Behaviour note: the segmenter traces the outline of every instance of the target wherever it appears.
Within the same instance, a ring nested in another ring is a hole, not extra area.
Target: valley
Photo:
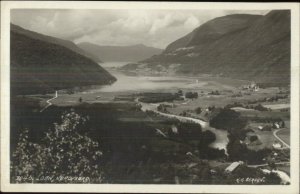
[[[221,176],[228,176],[224,174],[225,168],[237,160],[245,161],[249,166],[246,165],[240,168],[250,168],[253,172],[260,173],[260,168],[269,169],[270,162],[277,166],[278,169],[284,169],[284,172],[288,174],[291,172],[287,171],[289,164],[289,147],[285,146],[288,142],[284,136],[289,130],[289,126],[281,127],[277,137],[274,135],[277,129],[273,127],[275,122],[288,121],[290,116],[286,106],[280,106],[281,109],[255,110],[258,104],[264,104],[264,106],[289,103],[289,92],[287,88],[261,88],[259,91],[244,90],[243,87],[247,82],[204,75],[198,77],[172,76],[172,77],[154,75],[129,75],[114,68],[108,68],[108,72],[118,79],[115,83],[109,86],[92,86],[75,89],[71,92],[69,90],[59,90],[57,98],[51,97],[51,93],[45,98],[40,95],[29,95],[26,98],[39,100],[38,109],[44,110],[42,114],[61,115],[61,112],[73,110],[81,115],[98,118],[90,124],[91,129],[86,131],[95,140],[100,142],[109,138],[115,145],[119,137],[130,145],[133,143],[126,138],[136,138],[135,149],[152,149],[148,151],[150,155],[143,155],[144,159],[131,156],[133,161],[140,161],[144,179],[139,178],[142,183],[172,183],[175,176],[181,183],[195,183],[196,179],[191,179],[182,178],[186,176],[185,173],[196,173],[196,170],[204,168],[210,171],[210,181],[202,183],[208,183],[213,180],[215,184],[225,184],[219,179]],[[218,129],[211,127],[211,122],[225,107],[239,113],[239,116],[248,122],[241,128],[232,131],[227,129],[224,122],[224,128]],[[107,166],[105,167],[111,169],[111,172],[116,171],[114,176],[109,175],[114,183],[122,183],[133,179],[129,177],[142,175],[134,171],[137,169],[130,167],[133,163],[126,164],[127,168],[112,170],[112,157],[105,162]],[[163,176],[152,174],[156,157],[168,157],[169,159],[163,162],[159,162],[159,169],[169,168],[180,170],[181,168],[184,174],[166,175],[173,177],[171,179]],[[230,134],[237,135],[238,141],[242,143],[234,143],[245,151],[237,150],[232,154],[229,145],[236,141],[230,138]],[[203,145],[199,144],[201,137],[206,130],[213,134],[211,139],[204,139]],[[253,154],[255,160],[242,156],[241,153],[246,151]],[[164,162],[169,161],[170,158],[175,157],[177,162],[172,162],[171,167],[164,166]],[[122,172],[128,168],[136,169],[133,171],[136,173],[133,175]],[[264,99],[271,99],[277,96],[286,96],[276,101],[269,102]],[[187,98],[186,93],[197,93],[198,96],[194,98]],[[247,176],[241,173],[246,170],[237,171],[233,173],[235,178],[236,176]],[[33,132],[37,138],[44,133],[40,131],[39,133]],[[235,183],[235,179],[228,179],[228,184]],[[182,126],[187,134],[178,131]],[[44,102],[51,98],[51,106]],[[104,146],[112,146],[112,142],[106,142]],[[259,127],[270,127],[270,129],[260,130]],[[280,148],[274,148],[274,144],[281,144]],[[119,153],[119,147],[111,154]],[[147,102],[141,102],[139,99],[148,99]],[[106,133],[116,133],[112,137]],[[255,140],[251,139],[251,135],[256,137]],[[126,149],[129,155],[131,148]],[[114,177],[123,174],[124,177]],[[241,156],[236,158],[235,153]],[[27,121],[21,125],[27,125]],[[201,128],[193,130],[197,126]],[[139,137],[148,134],[147,137]],[[257,154],[263,154],[259,158]],[[185,165],[195,166],[191,168]],[[211,172],[215,172],[217,175],[213,175]],[[255,108],[244,108],[250,106]],[[185,125],[192,125],[186,128]],[[170,98],[170,94],[175,96]],[[121,134],[119,130],[124,130]],[[145,138],[148,140],[142,141]]]
[[[95,25],[73,26],[68,23],[63,23],[77,32],[72,33],[61,30],[60,33],[49,30],[48,35],[38,33],[14,24],[10,25],[10,155],[10,183],[80,183],[103,184],[171,184],[250,185],[255,184],[268,185],[291,184],[290,154],[291,135],[295,129],[291,125],[291,49],[291,13],[287,10],[272,10],[258,14],[217,14],[212,18],[201,21],[196,18],[170,22],[171,18],[162,12],[153,24],[149,16],[133,23],[135,11],[110,14],[97,10],[90,13],[103,15],[96,20],[90,18]],[[46,176],[57,178],[45,181]],[[69,12],[55,10],[55,12],[73,14]],[[87,17],[92,17],[86,12],[81,12]],[[142,29],[136,30],[141,25],[145,25]],[[26,24],[31,29],[35,26]],[[65,178],[61,177],[71,177],[71,181]],[[108,41],[111,45],[104,46]],[[130,18],[124,18],[128,13]]]

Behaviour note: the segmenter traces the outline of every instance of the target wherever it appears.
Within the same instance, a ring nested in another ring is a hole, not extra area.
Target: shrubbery
[[[196,92],[186,92],[185,97],[188,98],[192,99],[197,98],[198,98],[198,93]]]
[[[12,155],[11,172],[11,182],[18,183],[26,182],[41,183],[85,183],[89,182],[98,183],[102,182],[103,176],[99,166],[102,153],[99,147],[99,143],[92,140],[89,137],[79,134],[77,129],[78,125],[84,124],[87,119],[82,117],[74,112],[62,114],[61,120],[61,124],[55,124],[53,129],[49,129],[40,143],[33,143],[28,140],[28,130],[24,130],[20,135],[16,150]],[[45,177],[53,177],[50,179],[45,180]],[[69,176],[69,180],[65,178]]]

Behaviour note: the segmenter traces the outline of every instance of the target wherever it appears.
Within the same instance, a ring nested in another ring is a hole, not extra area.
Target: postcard
[[[215,193],[299,193],[299,3],[222,3],[176,2],[71,2],[6,1],[1,3],[1,191],[78,192]]]

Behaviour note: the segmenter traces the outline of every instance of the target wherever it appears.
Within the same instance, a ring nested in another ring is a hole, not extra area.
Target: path
[[[288,148],[290,149],[290,145],[289,145],[282,140],[282,139],[277,136],[277,133],[282,130],[286,128],[281,128],[283,129],[278,129],[273,132],[274,137],[276,138],[284,145]]]
[[[262,164],[258,165],[246,165],[249,167],[254,168],[267,166],[270,164]],[[279,165],[280,165],[283,164],[281,165],[290,164],[290,162],[289,162],[278,162],[274,164]]]
[[[41,110],[39,111],[42,112],[50,106],[53,104],[49,101],[53,101],[52,100],[57,98],[58,97],[58,93],[56,90],[55,94],[56,95],[52,98],[46,101],[47,105]]]
[[[165,138],[169,138],[159,129],[155,129],[157,133],[163,136]]]

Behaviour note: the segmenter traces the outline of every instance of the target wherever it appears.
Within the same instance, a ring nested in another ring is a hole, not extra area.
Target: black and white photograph
[[[197,186],[207,192],[212,186],[222,188],[225,184],[230,191],[240,186],[264,186],[261,191],[256,187],[251,192],[271,193],[271,184],[284,193],[298,193],[299,186],[299,108],[299,38],[299,4],[252,4],[248,6],[229,6],[218,3],[214,6],[199,3],[143,2],[119,3],[90,2],[84,5],[79,2],[68,3],[48,2],[49,6],[36,2],[19,4],[8,2],[2,7],[7,18],[2,20],[1,32],[6,35],[1,47],[1,140],[6,142],[6,147],[1,146],[1,180],[12,187],[40,185],[41,189],[58,186],[65,189],[92,185],[101,189],[101,185],[149,186],[154,187],[167,186],[171,188],[179,185],[185,188]]]

